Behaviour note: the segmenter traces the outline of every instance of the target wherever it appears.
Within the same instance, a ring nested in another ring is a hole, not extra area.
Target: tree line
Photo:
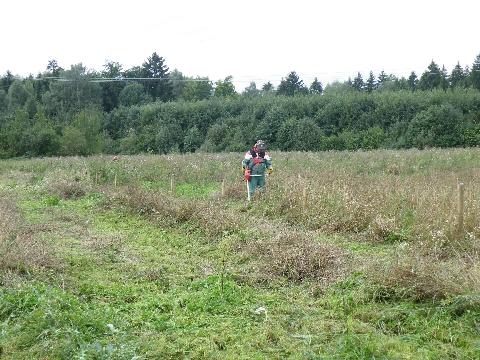
[[[260,89],[253,81],[240,93],[235,90],[232,76],[213,82],[207,77],[186,77],[177,69],[170,71],[162,57],[154,53],[141,65],[124,71],[120,63],[107,62],[101,72],[86,69],[81,63],[64,70],[53,60],[49,61],[45,72],[19,79],[7,71],[0,79],[0,157],[88,155],[102,153],[119,153],[130,154],[147,153],[243,151],[259,138],[266,141],[270,149],[313,151],[391,148],[480,146],[480,53],[470,67],[462,68],[459,62],[450,73],[432,61],[419,78],[413,71],[407,79],[382,72],[376,76],[371,72],[365,81],[359,72],[354,79],[323,85],[317,78],[307,86],[294,71],[281,80],[277,88],[267,81]]]

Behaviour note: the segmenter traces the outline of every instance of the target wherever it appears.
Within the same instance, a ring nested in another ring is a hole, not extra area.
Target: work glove
[[[246,169],[247,168],[242,167],[242,173],[245,173]]]
[[[273,168],[269,168],[271,169],[268,169],[268,173],[269,175],[273,173]]]

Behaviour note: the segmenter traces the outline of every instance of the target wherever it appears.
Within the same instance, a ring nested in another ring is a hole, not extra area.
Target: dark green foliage
[[[119,97],[121,92],[126,85],[124,82],[120,81],[122,76],[122,65],[116,62],[109,62],[104,65],[104,69],[102,72],[101,76],[109,80],[101,83],[103,104],[103,110],[108,113],[119,106]]]
[[[373,72],[370,72],[369,77],[366,82],[365,89],[367,93],[371,93],[375,90],[377,86],[375,77],[373,74]]]
[[[64,70],[63,68],[59,66],[56,60],[49,60],[46,69],[48,73],[49,74],[54,77],[59,77],[60,75]]]
[[[149,94],[155,102],[158,99],[165,102],[173,99],[173,86],[169,76],[169,69],[165,64],[165,60],[155,52],[142,64],[141,73],[143,78],[152,79],[144,81],[145,92]]]
[[[249,98],[253,98],[259,96],[260,96],[261,92],[256,87],[256,83],[254,82],[250,82],[249,86],[246,87],[242,93],[242,95]]]
[[[362,76],[359,71],[357,75],[354,79],[352,84],[353,88],[357,91],[361,91],[364,89],[365,85],[364,81],[363,80]]]
[[[228,126],[224,123],[216,123],[210,127],[206,136],[204,147],[205,151],[212,152],[220,151],[226,147],[225,141],[228,133]]]
[[[453,89],[458,87],[463,88],[467,87],[466,81],[467,79],[467,74],[463,68],[461,66],[459,62],[458,62],[454,69],[452,70],[450,78],[450,87]]]
[[[58,153],[59,147],[59,141],[60,137],[56,132],[54,127],[51,121],[46,118],[42,107],[39,107],[34,121],[34,125],[31,129],[31,134],[29,144],[30,152],[29,150],[29,155],[34,156],[51,156]]]
[[[431,90],[439,88],[441,84],[442,78],[442,73],[438,65],[432,60],[428,68],[422,75],[419,82],[418,88],[421,90]]]
[[[480,54],[478,55],[477,55],[475,59],[471,69],[469,79],[470,77],[470,82],[473,88],[480,90]]]
[[[213,93],[213,87],[212,82],[207,78],[197,77],[196,79],[192,79],[183,87],[182,92],[182,97],[187,101],[196,101],[205,100],[211,97]]]
[[[389,80],[390,80],[390,76],[389,76],[382,70],[378,77],[378,81],[377,83],[378,87],[382,86],[383,85]]]
[[[0,133],[1,139],[0,143],[4,146],[4,150],[8,157],[15,157],[25,155],[28,151],[28,147],[29,137],[24,135],[31,125],[30,120],[26,111],[18,109],[13,113],[11,117],[2,128],[2,132]]]
[[[232,82],[233,78],[232,76],[227,76],[223,81],[221,80],[216,81],[216,86],[214,92],[214,96],[222,98],[226,98],[231,97],[236,95],[235,87],[234,86]]]
[[[272,85],[270,81],[266,83],[262,86],[262,92],[263,94],[267,94],[273,92],[274,90],[274,88],[273,83]]]
[[[292,96],[296,94],[304,94],[308,93],[308,88],[306,88],[303,82],[296,73],[297,72],[293,71],[284,79],[282,78],[281,82],[277,90],[277,95]]]
[[[309,89],[310,93],[315,94],[322,94],[323,92],[323,86],[321,82],[319,81],[318,80],[316,76],[314,80],[311,84]]]
[[[154,52],[143,64],[124,71],[120,63],[108,62],[101,73],[89,71],[80,63],[64,71],[55,60],[50,60],[45,72],[21,81],[8,72],[0,78],[0,157],[25,156],[86,155],[106,152],[129,154],[208,151],[243,151],[260,138],[265,140],[270,150],[346,150],[388,148],[474,146],[479,145],[480,113],[479,77],[480,71],[480,54],[474,61],[471,71],[458,63],[449,75],[444,67],[440,68],[433,60],[419,80],[414,71],[406,78],[386,74],[383,70],[376,78],[371,71],[365,82],[360,73],[352,80],[324,85],[316,78],[308,88],[294,71],[281,81],[276,90],[270,81],[258,89],[253,81],[240,95],[235,91],[232,75],[212,83],[208,77],[187,78],[176,69],[170,74],[163,58]],[[433,120],[436,115],[442,117],[440,122]]]
[[[170,74],[170,79],[172,83],[172,88],[174,99],[178,100],[182,98],[182,95],[183,89],[186,84],[188,79],[182,73],[182,72],[177,69],[174,69]]]
[[[253,137],[249,142],[252,143],[258,139],[262,139],[270,144],[274,144],[277,140],[277,132],[282,124],[287,120],[289,116],[288,111],[288,107],[280,105],[286,105],[286,102],[284,100],[281,104],[280,101],[276,101],[277,106],[273,106],[269,108],[262,119],[256,122],[249,124],[252,129]]]
[[[157,135],[156,130],[156,126],[152,124],[147,124],[141,128],[138,132],[138,136],[136,142],[136,149],[134,153],[155,153],[155,149],[157,148],[157,141],[156,139]]]
[[[181,127],[177,124],[167,124],[160,127],[157,133],[155,138],[156,148],[158,152],[162,154],[166,154],[170,152],[179,152],[181,147],[184,136]]]
[[[152,100],[150,94],[144,92],[144,88],[141,84],[132,82],[123,87],[119,94],[118,99],[119,104],[126,107],[129,107],[137,105],[141,105],[146,104]]]
[[[442,148],[464,146],[465,142],[464,138],[465,122],[462,114],[459,110],[454,108],[450,103],[443,105],[433,105],[417,114],[410,123],[406,134],[407,140],[412,146],[417,148],[432,147],[438,147]]]
[[[316,151],[322,149],[322,142],[323,132],[313,120],[309,118],[305,118],[298,120],[294,118],[290,118],[281,125],[278,132],[277,143],[277,148],[283,151]]]
[[[0,113],[1,113],[7,110],[7,95],[6,91],[0,88]]]
[[[88,72],[86,68],[81,63],[76,65],[72,65],[70,70],[67,70],[60,73],[60,81],[50,82],[50,90],[43,95],[42,102],[44,103],[47,116],[54,116],[60,114],[68,114],[69,116],[89,107],[96,107],[100,108],[102,104],[102,89],[98,83],[90,81],[94,74]]]
[[[418,85],[419,80],[415,72],[412,71],[412,72],[409,77],[407,81],[408,82],[408,86],[411,91],[415,91]]]
[[[23,107],[27,101],[28,97],[28,94],[22,82],[18,80],[14,80],[11,84],[7,96],[8,107],[10,111],[14,111],[18,109]]]
[[[203,141],[203,139],[200,132],[197,127],[198,126],[194,126],[187,130],[184,140],[184,151],[187,153],[192,153],[199,148]]]

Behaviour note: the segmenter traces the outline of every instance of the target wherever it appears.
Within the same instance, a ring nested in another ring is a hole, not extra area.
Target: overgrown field
[[[243,153],[157,156],[122,156],[115,163],[110,156],[5,160],[0,163],[0,359],[459,359],[480,359],[480,149],[449,150],[294,153],[271,152],[275,172],[267,178],[267,190],[248,202],[240,167]],[[464,197],[460,197],[459,183],[463,183]]]

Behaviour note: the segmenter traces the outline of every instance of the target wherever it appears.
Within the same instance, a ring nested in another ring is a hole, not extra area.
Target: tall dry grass
[[[331,283],[361,270],[374,282],[394,293],[417,299],[444,298],[452,294],[479,293],[479,194],[477,183],[480,157],[478,149],[432,150],[305,153],[271,153],[275,170],[267,179],[267,192],[257,195],[250,203],[246,199],[246,186],[240,170],[241,154],[213,154],[122,156],[115,162],[108,156],[23,160],[8,163],[8,174],[27,174],[39,193],[56,195],[63,199],[75,199],[93,192],[102,194],[104,206],[150,217],[162,226],[186,225],[186,229],[204,234],[206,241],[218,242],[227,234],[238,234],[238,244],[233,249],[239,256],[251,261],[252,267],[244,273],[259,278],[284,277],[293,281],[313,281]],[[213,186],[216,190],[192,197],[170,194],[170,181],[173,176],[176,185]],[[457,186],[460,181],[465,185],[463,232],[458,234],[458,207]],[[361,244],[370,250],[364,254],[348,254],[344,243]],[[318,239],[327,237],[344,239],[342,244],[327,244]],[[5,223],[2,237],[13,239],[12,230]],[[16,212],[5,204],[1,210],[12,215]],[[222,180],[226,186],[220,195]]]
[[[479,173],[478,160],[478,149],[455,149],[457,150],[394,151],[318,154],[287,154],[282,154],[287,162],[294,162],[287,174],[273,183],[275,190],[270,198],[277,208],[271,212],[283,215],[292,226],[318,230],[325,234],[342,234],[353,241],[380,245],[389,243],[391,252],[383,256],[375,256],[357,261],[353,267],[364,271],[376,282],[404,295],[418,299],[431,298],[444,298],[453,294],[478,293],[480,273],[479,262],[480,237],[478,201],[480,197],[477,182]],[[463,232],[459,234],[458,182],[465,184]],[[305,208],[305,189],[308,195],[307,204]],[[302,165],[311,164],[302,171]],[[299,160],[302,156],[309,160]]]
[[[46,268],[53,268],[58,266],[60,262],[56,260],[54,255],[52,255],[53,250],[46,245],[40,235],[45,231],[50,231],[43,226],[26,224],[22,213],[17,205],[14,197],[6,196],[0,196],[0,266],[6,273],[13,272],[21,274],[28,274],[30,269],[39,267]],[[5,279],[9,277],[1,277]]]

